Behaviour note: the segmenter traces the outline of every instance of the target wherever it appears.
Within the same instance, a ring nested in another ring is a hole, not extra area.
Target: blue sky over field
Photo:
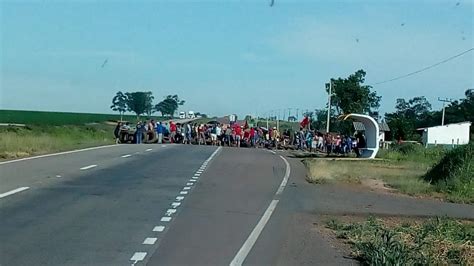
[[[367,71],[366,82],[372,84],[420,69],[473,47],[474,6],[472,1],[407,1],[318,1],[276,0],[273,7],[269,7],[270,0],[232,1],[4,1],[1,4],[0,54],[1,72],[0,109],[17,109],[92,112],[112,112],[109,108],[111,99],[117,91],[152,90],[157,100],[168,94],[178,94],[187,101],[184,109],[199,111],[216,115],[257,113],[261,115],[270,110],[288,108],[312,109],[325,107],[327,97],[323,85],[332,77],[345,77],[359,69]],[[465,90],[474,87],[474,51],[461,57],[409,78],[373,86],[382,97],[381,112],[393,111],[396,99],[425,95],[435,108],[440,108],[437,97],[462,98]]]

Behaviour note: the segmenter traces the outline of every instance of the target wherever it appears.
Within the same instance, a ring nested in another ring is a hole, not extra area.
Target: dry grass
[[[429,167],[425,164],[413,162],[399,162],[393,163],[389,161],[381,160],[352,160],[308,159],[304,161],[308,171],[307,180],[313,183],[322,183],[338,181],[361,184],[365,184],[370,183],[364,181],[373,179],[382,181],[389,186],[407,194],[413,195],[426,194],[430,194],[433,190],[430,184],[420,179],[426,172]]]

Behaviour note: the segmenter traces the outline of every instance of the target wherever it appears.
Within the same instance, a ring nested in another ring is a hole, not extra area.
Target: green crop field
[[[90,123],[101,123],[107,121],[116,121],[120,120],[120,115],[112,114],[75,113],[63,112],[26,111],[12,110],[0,110],[0,123],[14,123],[32,125],[82,125]],[[136,121],[136,115],[124,115],[123,120],[132,122]],[[161,118],[151,117],[159,120]]]

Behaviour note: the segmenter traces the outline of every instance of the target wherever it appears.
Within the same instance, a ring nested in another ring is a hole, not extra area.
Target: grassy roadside
[[[102,123],[106,121],[120,121],[121,116],[117,114],[107,114],[85,113],[58,112],[36,111],[9,110],[0,110],[0,123],[12,123],[32,125],[53,125],[57,126],[70,125],[81,125],[95,123]],[[123,115],[123,121],[128,121],[132,123],[136,123],[138,118],[134,115]],[[153,116],[151,118],[161,122],[164,118],[157,116]],[[141,120],[146,120],[146,117],[142,117]]]
[[[474,203],[474,158],[471,144],[448,152],[440,148],[426,149],[416,146],[403,146],[381,152],[378,160],[357,160],[307,159],[303,161],[308,171],[307,180],[313,183],[335,182],[339,181],[372,186],[375,180],[383,181],[383,185],[373,189],[383,189],[387,187],[412,196],[434,196],[461,203]]]
[[[467,221],[458,221],[447,218],[434,218],[426,220],[388,219],[378,219],[371,217],[365,221],[359,222],[341,222],[336,219],[329,220],[326,226],[334,232],[337,238],[343,240],[352,247],[352,255],[364,265],[460,265],[474,265],[474,223]]]
[[[29,156],[69,150],[103,145],[114,144],[113,131],[113,126],[99,124],[88,126],[31,126],[26,128],[10,127],[0,127],[0,159],[11,159]]]

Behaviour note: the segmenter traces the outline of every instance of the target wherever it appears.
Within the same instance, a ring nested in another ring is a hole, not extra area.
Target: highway
[[[0,265],[310,265],[319,264],[330,265],[355,264],[353,260],[347,259],[320,234],[314,231],[314,223],[321,223],[318,214],[368,213],[397,214],[420,216],[441,215],[474,219],[474,209],[469,205],[459,205],[418,199],[416,207],[412,198],[385,197],[369,192],[359,192],[331,186],[318,186],[305,183],[305,168],[297,159],[287,158],[276,152],[259,149],[222,148],[206,146],[144,144],[140,145],[115,145],[30,159],[5,162],[0,162]]]

